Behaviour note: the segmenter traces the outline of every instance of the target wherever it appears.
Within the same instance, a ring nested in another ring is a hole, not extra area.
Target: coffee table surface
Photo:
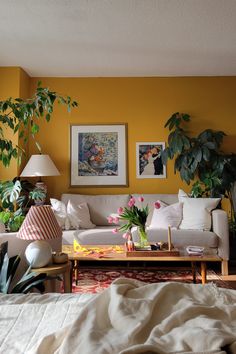
[[[74,251],[73,245],[62,245],[62,251],[68,254],[69,260],[75,260],[80,261],[84,260],[109,261],[184,261],[197,262],[195,261],[204,262],[213,262],[222,260],[218,255],[208,254],[204,254],[201,256],[196,256],[185,254],[181,251],[179,256],[160,256],[148,257],[144,256],[130,257],[126,256],[125,246],[121,245],[117,246],[111,245],[84,245],[80,246],[84,249],[84,251],[78,252]]]

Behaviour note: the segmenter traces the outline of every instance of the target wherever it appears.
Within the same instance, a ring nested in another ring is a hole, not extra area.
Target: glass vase
[[[139,244],[138,246],[142,248],[149,245],[148,240],[148,236],[146,231],[145,226],[139,226],[138,229],[139,240]]]

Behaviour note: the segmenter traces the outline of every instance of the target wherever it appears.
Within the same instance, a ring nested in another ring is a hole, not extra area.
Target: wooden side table
[[[39,274],[44,273],[45,273],[49,276],[57,275],[61,275],[63,276],[64,290],[65,293],[71,293],[72,291],[71,271],[70,261],[68,261],[68,262],[60,264],[50,264],[47,266],[40,268],[31,268],[31,271],[29,272],[34,272]]]

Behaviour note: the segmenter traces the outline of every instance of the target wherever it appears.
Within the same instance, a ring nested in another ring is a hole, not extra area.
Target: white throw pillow
[[[59,200],[52,198],[51,197],[50,202],[52,206],[52,209],[56,218],[58,223],[62,229],[69,230],[70,228],[70,222],[69,218],[67,214],[67,208],[65,204]]]
[[[182,203],[176,203],[168,206],[167,204],[161,201],[157,201],[160,203],[161,207],[158,209],[154,209],[151,221],[149,228],[154,229],[152,228],[161,229],[167,229],[168,227],[169,226],[173,228],[178,228],[179,224],[181,223],[182,217],[182,209],[183,211]]]
[[[184,199],[183,198],[189,197],[189,195],[181,189],[179,189],[178,196],[179,202],[183,202]]]
[[[67,206],[62,202],[59,200],[52,198],[50,200],[52,207],[52,209],[59,224],[62,228],[63,229],[67,230],[71,229],[88,228],[93,228],[96,226],[91,222],[90,218],[90,215],[87,203],[82,203],[78,205],[77,205],[69,200]]]
[[[90,218],[90,215],[87,203],[82,203],[78,205],[75,204],[69,200],[67,206],[67,213],[72,227],[76,229],[88,229],[93,228],[96,226],[91,222]]]
[[[219,198],[192,198],[184,197],[180,199],[183,203],[183,219],[179,227],[180,229],[201,230],[205,230],[209,231],[211,228],[211,211],[216,208],[221,199]]]

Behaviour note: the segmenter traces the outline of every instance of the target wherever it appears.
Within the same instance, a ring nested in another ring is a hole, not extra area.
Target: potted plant
[[[41,148],[38,142],[36,141],[35,136],[39,131],[39,120],[44,119],[48,122],[50,121],[53,111],[55,103],[63,104],[67,106],[68,111],[70,111],[72,107],[77,107],[79,103],[71,100],[71,96],[64,97],[53,91],[51,91],[47,88],[41,87],[41,82],[39,82],[35,93],[32,98],[24,100],[20,98],[13,99],[11,97],[3,101],[0,101],[0,121],[1,125],[0,132],[0,159],[5,167],[9,166],[12,159],[17,159],[19,164],[21,163],[22,154],[26,153],[20,145],[13,144],[15,143],[5,135],[5,127],[9,132],[9,130],[14,134],[19,134],[19,139],[23,140],[24,145],[28,140],[30,134],[33,139],[40,153],[41,153]]]
[[[176,112],[166,122],[165,127],[169,129],[170,133],[168,137],[168,145],[162,153],[162,161],[165,166],[169,159],[175,159],[174,168],[175,173],[178,171],[182,180],[189,184],[193,182],[191,193],[192,197],[208,196],[213,197],[224,196],[229,199],[231,208],[230,219],[231,237],[231,241],[236,239],[235,233],[236,227],[236,223],[235,218],[236,214],[233,203],[232,191],[236,178],[236,153],[227,154],[221,150],[221,145],[226,134],[222,131],[214,131],[208,128],[196,136],[191,136],[186,129],[186,125],[191,121],[190,114]]]
[[[5,225],[6,231],[14,232],[18,231],[25,218],[26,213],[33,202],[36,204],[45,198],[45,192],[41,189],[36,187],[31,183],[26,180],[19,181],[19,178],[12,179],[14,180],[0,182],[0,221]]]

